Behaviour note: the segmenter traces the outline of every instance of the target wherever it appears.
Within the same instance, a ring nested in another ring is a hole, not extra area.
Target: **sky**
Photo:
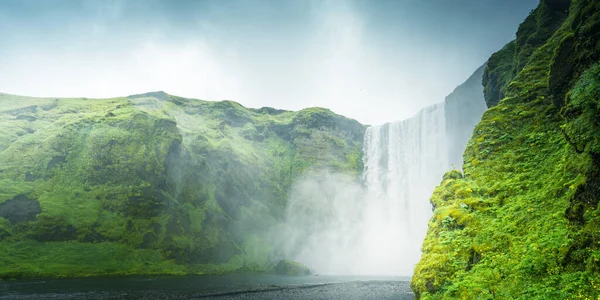
[[[161,90],[173,95],[210,100],[234,100],[247,107],[271,107],[293,110],[316,106],[325,107],[366,124],[376,124],[408,118],[424,107],[440,102],[501,47],[514,38],[518,25],[537,4],[537,0],[197,0],[0,0],[0,92],[27,96],[108,98]]]

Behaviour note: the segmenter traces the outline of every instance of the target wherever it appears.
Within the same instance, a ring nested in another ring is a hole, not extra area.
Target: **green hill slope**
[[[232,101],[212,102],[176,97],[160,92],[122,98],[106,99],[62,99],[34,98],[0,94],[0,253],[0,277],[61,276],[78,276],[120,274],[150,274],[217,273],[237,270],[260,271],[274,267],[273,252],[260,233],[280,218],[286,201],[286,193],[293,179],[308,168],[325,168],[357,175],[362,170],[361,153],[364,125],[337,115],[326,109],[312,108],[297,112],[283,111],[270,108],[248,109]]]

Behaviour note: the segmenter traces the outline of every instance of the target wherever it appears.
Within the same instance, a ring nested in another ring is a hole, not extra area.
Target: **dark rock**
[[[275,273],[281,275],[299,276],[304,275],[308,275],[311,273],[309,268],[299,263],[294,261],[284,260],[280,260],[276,266],[275,269]]]
[[[24,178],[26,182],[31,182],[35,181],[38,177],[36,176],[32,173],[28,171],[26,171],[25,174],[25,178]]]
[[[546,5],[550,8],[554,10],[563,12],[568,10],[571,3],[571,0],[545,0]]]
[[[474,265],[478,263],[482,259],[482,255],[474,250],[471,250],[470,258],[469,259],[466,269],[466,271],[470,271]]]
[[[157,240],[156,234],[148,232],[143,236],[143,240],[139,247],[140,248],[152,248],[152,247]]]
[[[33,227],[33,231],[31,233],[31,237],[39,241],[61,241],[74,240],[77,236],[77,232],[75,228],[68,222],[64,216],[54,216],[50,215],[40,214],[37,221]]]
[[[162,211],[167,208],[169,200],[165,196],[160,190],[150,187],[141,189],[141,195],[132,196],[128,197],[127,205],[124,212],[130,216],[139,217],[147,217],[147,218],[156,216]]]
[[[555,105],[560,108],[564,105],[564,98],[573,74],[575,64],[574,64],[573,59],[575,52],[575,40],[573,35],[569,35],[563,39],[555,53],[554,59],[550,67],[549,81],[548,86],[554,98]]]
[[[168,220],[166,226],[166,231],[168,235],[175,235],[182,234],[183,232],[182,228],[179,225],[177,221],[177,219],[178,219],[176,215],[171,215]]]
[[[37,119],[36,117],[27,115],[19,115],[15,118],[18,120],[25,120],[31,122],[36,121]]]
[[[185,214],[186,215],[181,215],[179,219],[179,223],[184,231],[185,232],[190,232],[191,222],[189,218],[189,215]]]
[[[276,135],[285,140],[288,141],[292,138],[290,134],[293,127],[293,125],[291,124],[281,124],[271,123],[270,126],[269,130],[274,132]]]
[[[48,164],[47,166],[47,170],[50,170],[56,167],[62,166],[66,161],[66,157],[64,156],[54,156]]]
[[[82,237],[81,236],[80,240],[87,243],[94,243],[106,241],[110,240],[108,239],[96,231],[96,228],[94,227]],[[110,239],[113,240],[115,239]]]
[[[426,284],[426,288],[429,293],[435,293],[437,290],[434,285],[432,281],[427,281]]]
[[[32,106],[31,106],[15,109],[7,111],[5,112],[7,113],[14,116],[20,115],[26,113],[36,113],[37,111],[37,107],[38,106],[34,105]]]
[[[11,236],[13,235],[8,231],[4,229],[0,229],[0,241],[1,241]]]
[[[41,211],[40,205],[38,201],[34,199],[30,199],[24,195],[18,195],[12,199],[0,204],[0,216],[8,220],[14,224],[23,222],[28,221],[33,221],[36,217]]]
[[[58,106],[57,102],[55,101],[50,104],[42,105],[41,107],[44,111],[48,111]]]

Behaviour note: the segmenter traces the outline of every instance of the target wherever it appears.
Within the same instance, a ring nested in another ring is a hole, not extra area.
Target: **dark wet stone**
[[[0,217],[4,218],[8,220],[14,224],[23,222],[28,221],[33,221],[36,217],[41,211],[40,205],[38,201],[34,199],[30,199],[24,195],[19,195],[1,204],[0,205]]]
[[[18,120],[25,120],[31,122],[36,121],[37,119],[36,117],[27,115],[19,115],[15,118]]]

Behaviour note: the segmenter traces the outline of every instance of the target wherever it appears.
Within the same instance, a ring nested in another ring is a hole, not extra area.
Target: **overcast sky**
[[[537,4],[539,0],[216,0],[212,1],[96,0],[0,0],[0,92],[33,96],[62,97],[114,97],[160,90],[179,96],[212,100],[234,100],[248,107],[268,106],[294,110],[314,106],[326,107],[367,124],[377,124],[409,117],[425,106],[439,102],[514,36],[518,25]]]

